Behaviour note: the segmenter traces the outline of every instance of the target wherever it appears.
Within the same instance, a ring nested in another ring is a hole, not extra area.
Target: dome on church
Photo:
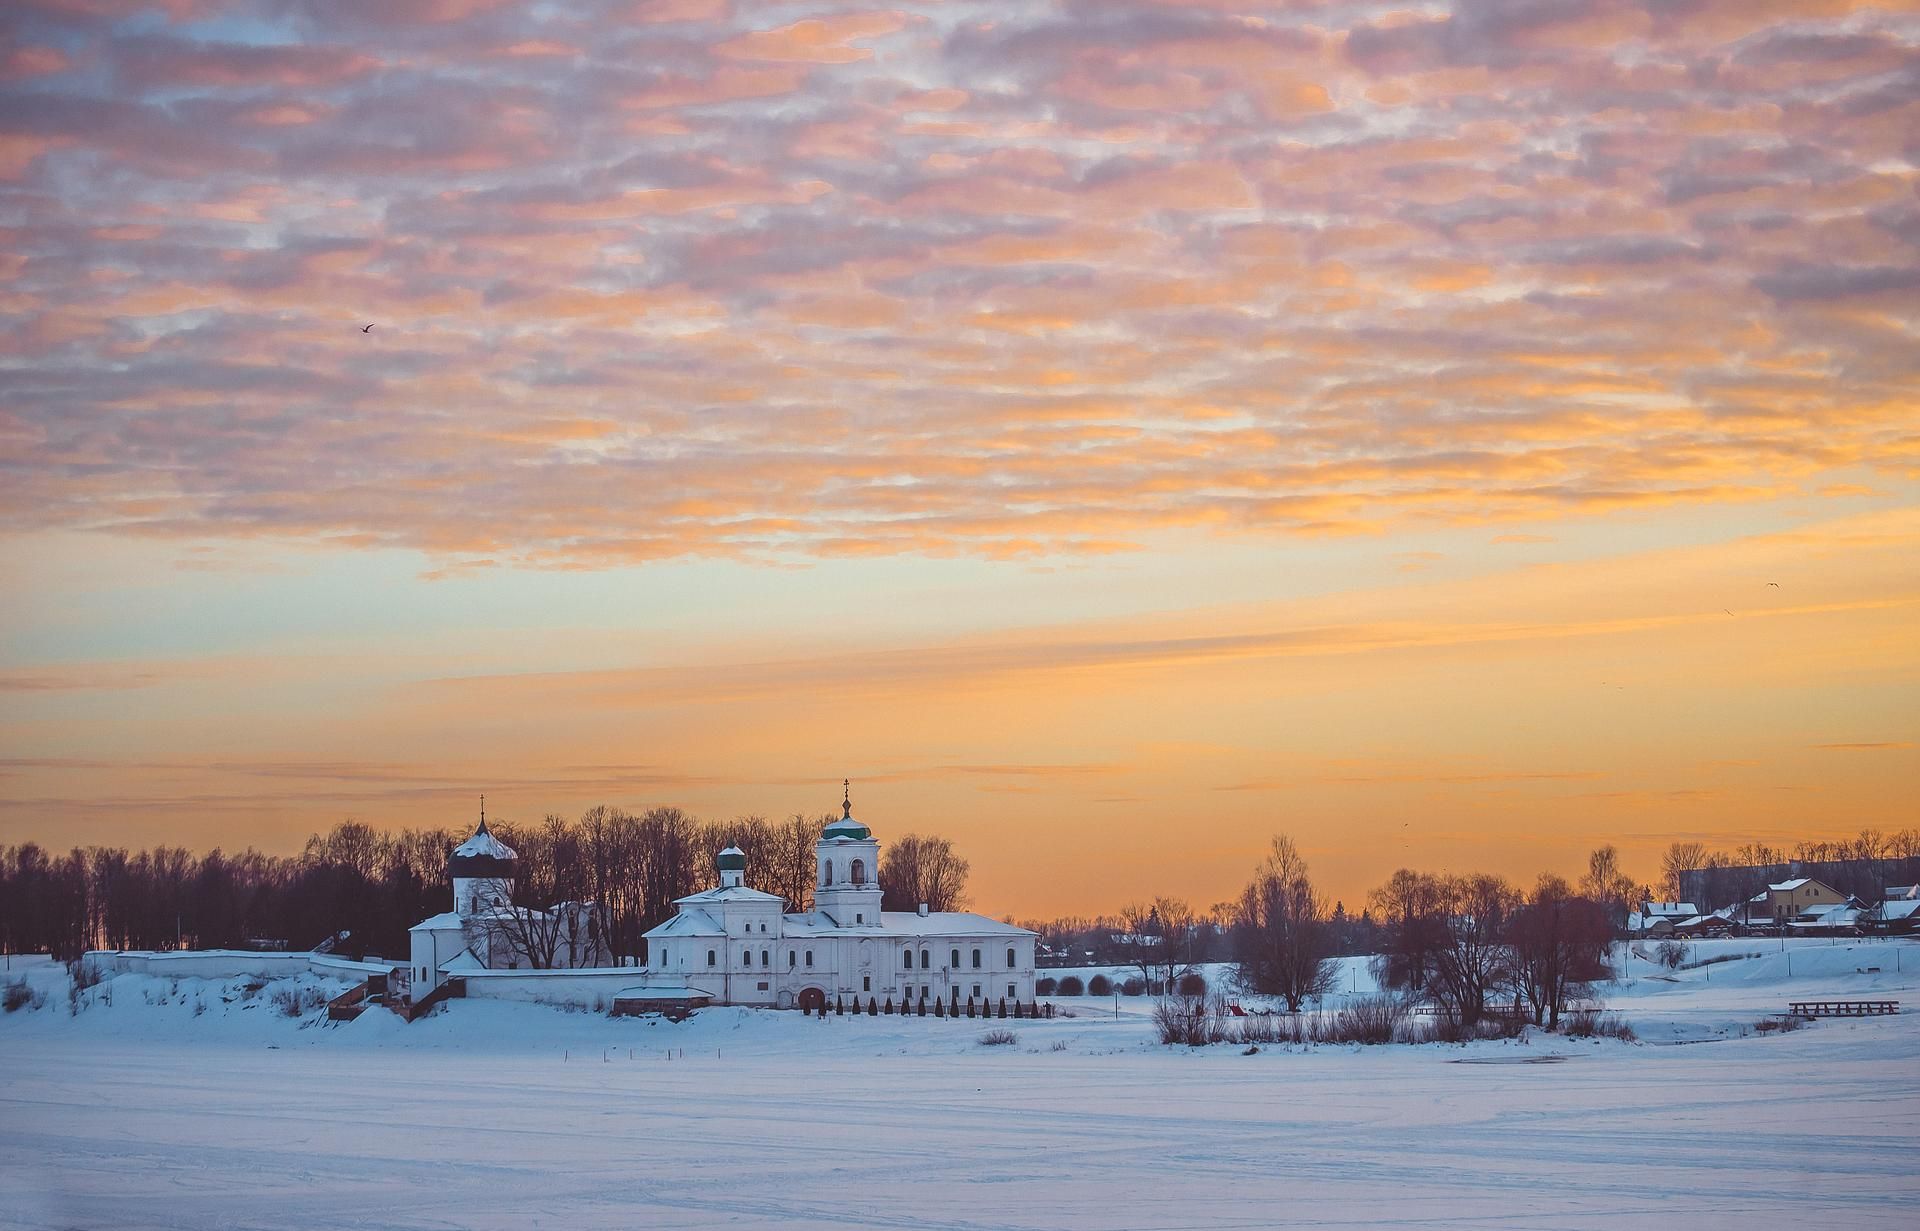
[[[730,846],[718,853],[716,860],[716,869],[720,871],[744,871],[746,864],[746,855],[738,846]]]
[[[823,838],[830,840],[840,838],[862,840],[867,840],[871,838],[870,830],[862,823],[848,815],[826,826],[823,832]]]
[[[448,860],[448,875],[453,878],[496,879],[514,877],[517,863],[517,853],[489,832],[486,821],[482,819],[474,834],[455,848]]]

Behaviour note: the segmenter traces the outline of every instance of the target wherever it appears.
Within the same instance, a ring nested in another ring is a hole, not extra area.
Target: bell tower
[[[882,894],[878,881],[879,845],[867,827],[851,816],[850,783],[843,781],[843,818],[826,826],[816,846],[815,909],[826,914],[838,927],[880,927]]]

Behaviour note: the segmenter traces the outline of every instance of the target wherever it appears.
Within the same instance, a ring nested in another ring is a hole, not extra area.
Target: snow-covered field
[[[499,1002],[461,1001],[409,1027],[378,1009],[344,1026],[282,1014],[268,988],[246,997],[239,983],[121,976],[70,1016],[63,970],[42,964],[30,972],[47,1003],[0,1016],[0,1227],[846,1227],[965,1228],[1544,1227],[1836,1225],[1907,1216],[1920,1196],[1920,945],[1793,943],[1791,977],[1777,942],[1703,943],[1696,954],[1760,954],[1669,976],[1637,958],[1604,996],[1640,1033],[1638,1045],[1544,1037],[1456,1046],[1191,1050],[1155,1044],[1140,999],[1062,1001],[1077,1017],[1004,1023],[1018,1042],[984,1047],[980,1036],[1003,1023],[707,1011],[681,1026]],[[1900,998],[1900,1018],[1823,1021],[1789,1034],[1741,1035],[1788,1000],[1824,996]]]

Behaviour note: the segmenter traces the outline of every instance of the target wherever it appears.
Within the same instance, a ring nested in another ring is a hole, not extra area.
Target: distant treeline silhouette
[[[279,943],[303,951],[344,930],[343,952],[405,956],[410,925],[452,907],[446,857],[468,830],[414,829],[387,832],[347,821],[311,839],[297,856],[214,850],[200,856],[174,846],[135,851],[95,846],[55,854],[32,842],[0,848],[0,951],[47,952],[68,960],[88,949],[230,948]],[[645,959],[644,932],[672,915],[674,899],[713,886],[714,855],[731,844],[747,852],[749,885],[785,897],[790,911],[809,908],[815,875],[814,846],[829,816],[794,815],[779,823],[755,815],[709,823],[671,806],[633,814],[602,805],[571,821],[553,814],[535,826],[489,821],[490,828],[519,853],[515,900],[538,907],[561,901],[597,901],[612,952],[620,958]],[[926,892],[934,909],[952,909],[963,900],[967,867],[944,839],[906,835],[890,843],[880,871],[889,909],[911,909]]]

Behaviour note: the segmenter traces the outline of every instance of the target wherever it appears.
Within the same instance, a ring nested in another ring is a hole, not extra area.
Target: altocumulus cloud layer
[[[1298,1],[937,3],[888,10],[696,0],[532,6],[474,0],[14,1],[0,20],[0,263],[0,524],[11,530],[84,527],[176,537],[247,535],[419,548],[450,567],[495,560],[579,568],[696,554],[757,559],[906,552],[1000,555],[1121,549],[1175,529],[1227,534],[1344,533],[1419,524],[1491,524],[1686,502],[1762,499],[1913,472],[1920,18],[1912,2],[1470,0],[1419,7]]]

